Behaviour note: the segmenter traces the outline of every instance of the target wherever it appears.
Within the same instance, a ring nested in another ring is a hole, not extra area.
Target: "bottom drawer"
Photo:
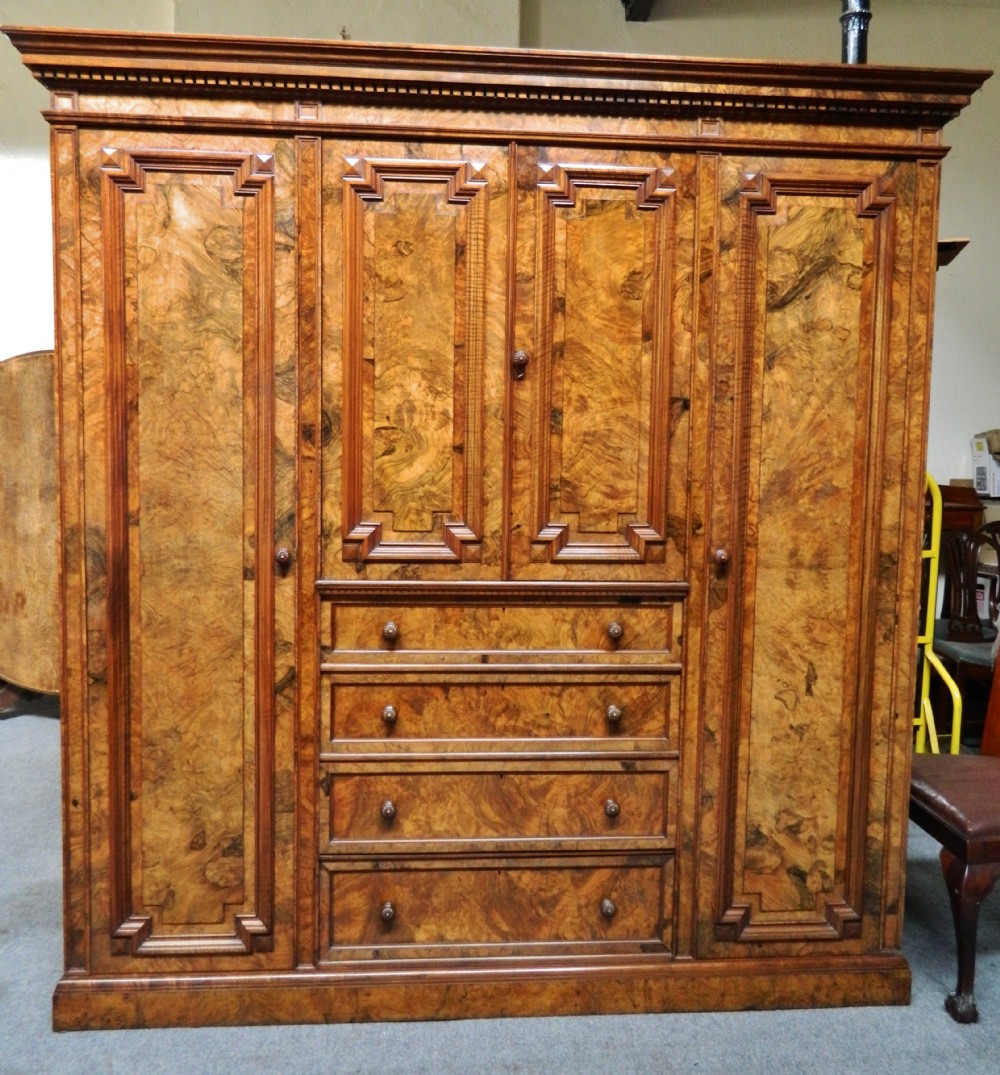
[[[550,949],[593,947],[646,951],[670,951],[673,874],[673,857],[651,859],[643,865],[554,865],[550,862],[512,866],[462,865],[359,865],[355,869],[323,863],[328,872],[324,887],[323,938],[327,960],[520,954],[528,949],[536,955]]]

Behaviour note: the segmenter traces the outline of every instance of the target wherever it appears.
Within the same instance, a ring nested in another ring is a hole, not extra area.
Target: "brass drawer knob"
[[[620,806],[618,802],[610,798],[604,803],[604,812],[608,818],[613,819],[619,816],[620,812]]]
[[[381,719],[386,725],[391,726],[396,723],[398,716],[397,708],[390,704],[384,707],[381,713]]]
[[[380,908],[380,916],[383,922],[389,923],[394,920],[396,913],[396,909],[394,905],[391,901],[385,901]]]
[[[383,802],[380,809],[380,813],[382,818],[390,822],[396,815],[396,807],[393,801],[391,799]]]
[[[614,704],[609,704],[606,709],[605,714],[607,722],[613,725],[617,725],[621,721],[623,713],[621,708]]]
[[[612,900],[606,897],[600,902],[600,913],[605,919],[610,920],[615,916],[617,910],[616,906]]]
[[[623,625],[616,621],[612,621],[607,628],[607,635],[611,642],[616,644],[621,641],[624,634],[624,630]]]
[[[393,643],[398,640],[400,633],[399,627],[395,622],[390,620],[383,625],[382,632],[382,639],[388,643]]]
[[[513,353],[511,360],[513,379],[518,381],[524,379],[529,361],[529,356],[524,350],[518,350]]]

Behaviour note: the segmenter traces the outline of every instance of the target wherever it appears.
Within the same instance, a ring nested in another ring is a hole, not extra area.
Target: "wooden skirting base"
[[[911,977],[909,966],[902,957],[817,960],[805,967],[776,960],[754,961],[751,967],[722,961],[677,964],[639,972],[633,967],[560,970],[446,972],[438,975],[422,970],[409,976],[402,971],[347,980],[343,974],[308,972],[261,976],[122,978],[66,977],[56,986],[52,1025],[58,1030],[282,1024],[637,1013],[754,1010],[909,1004]]]

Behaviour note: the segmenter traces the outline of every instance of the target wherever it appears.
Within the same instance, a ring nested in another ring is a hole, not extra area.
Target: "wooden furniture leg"
[[[973,1023],[978,1021],[978,1012],[974,997],[974,988],[978,918],[981,904],[991,892],[1000,873],[1000,863],[969,864],[964,862],[945,848],[941,849],[940,858],[951,905],[957,943],[958,963],[958,975],[956,988],[945,1000],[945,1009],[958,1023]]]
[[[957,944],[958,972],[956,988],[945,1000],[945,1009],[958,1023],[974,1023],[978,1018],[974,995],[975,955],[979,908],[1000,875],[1000,802],[995,794],[1000,782],[1000,757],[985,755],[948,755],[916,754],[913,758],[909,817],[943,846],[940,855],[945,884],[949,894]]]

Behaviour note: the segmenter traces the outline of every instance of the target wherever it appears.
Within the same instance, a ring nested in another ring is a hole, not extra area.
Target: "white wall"
[[[517,47],[519,40],[520,0],[349,0],[283,0],[279,2],[236,0],[177,0],[176,28],[177,32],[211,33],[327,39],[346,38],[350,40],[506,47]]]
[[[51,193],[48,158],[48,126],[39,113],[48,105],[48,92],[33,80],[6,38],[0,36],[0,360],[29,351],[51,349],[54,344]],[[91,0],[86,4],[57,0],[0,0],[0,25],[70,25],[81,28],[171,30],[173,25],[173,0]]]
[[[531,47],[839,62],[840,55],[839,0],[657,0],[649,23],[627,23],[619,0],[216,0],[90,0],[0,0],[0,23],[285,36],[324,37],[472,45],[523,45]],[[977,95],[969,109],[945,131],[953,150],[945,162],[941,214],[942,237],[971,236],[972,242],[952,265],[939,271],[928,465],[939,480],[970,476],[969,439],[972,433],[1000,426],[1000,271],[1000,214],[995,211],[995,177],[1000,174],[1000,74]],[[52,345],[52,317],[46,127],[38,114],[47,102],[5,39],[0,47],[0,358]],[[946,67],[1000,67],[1000,0],[872,0],[873,16],[869,39],[869,62]]]
[[[0,0],[0,25],[67,26],[76,28],[330,38],[467,45],[516,46],[519,40],[520,0],[255,0],[87,0]],[[54,321],[51,255],[51,197],[48,164],[48,128],[40,113],[48,104],[48,92],[35,82],[6,38],[0,38],[0,361],[23,352],[53,348]]]

